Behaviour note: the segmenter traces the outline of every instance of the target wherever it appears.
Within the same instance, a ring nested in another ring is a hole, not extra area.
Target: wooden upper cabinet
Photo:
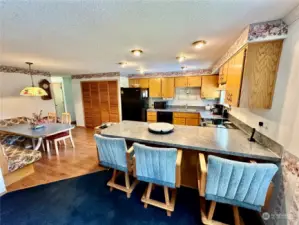
[[[147,78],[141,78],[143,79],[139,79],[140,88],[149,88],[149,79]]]
[[[140,85],[139,81],[140,83],[140,79],[131,78],[133,79],[129,79],[129,87],[135,87],[135,85],[138,86]]]
[[[161,84],[161,78],[150,78],[149,81],[149,97],[162,97]]]
[[[272,106],[272,102],[275,86],[277,75],[277,71],[280,59],[281,52],[283,43],[283,40],[279,40],[277,41],[273,41],[257,43],[252,43],[248,44],[248,49],[247,51],[243,78],[242,91],[242,95],[241,100],[248,101],[246,105],[250,108],[257,108],[270,109]]]
[[[188,83],[187,77],[181,76],[183,77],[175,77],[175,87],[187,87]]]
[[[218,75],[210,75],[208,76],[202,76],[202,81],[201,94],[201,98],[211,99],[215,99],[220,97],[220,92],[218,89]]]
[[[174,84],[175,82],[173,77],[168,77],[170,78],[161,78],[162,86],[162,97],[165,98],[172,98],[174,97],[175,89]]]
[[[187,76],[188,86],[189,87],[201,87],[202,83],[202,79],[201,76],[189,76],[188,78]]]

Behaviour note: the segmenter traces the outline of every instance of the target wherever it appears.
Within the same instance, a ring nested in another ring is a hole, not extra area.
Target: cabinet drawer
[[[148,123],[156,123],[158,121],[154,120],[147,120]]]
[[[199,119],[187,118],[186,119],[186,125],[191,126],[199,126]]]
[[[199,118],[199,114],[197,113],[188,113],[174,112],[173,115],[174,118],[192,118],[197,119]]]
[[[186,119],[184,118],[174,118],[173,120],[173,124],[178,125],[186,125]]]
[[[148,115],[147,118],[148,122],[149,120],[153,121],[157,121],[157,116],[155,115]]]
[[[157,116],[157,112],[147,112],[147,116]]]

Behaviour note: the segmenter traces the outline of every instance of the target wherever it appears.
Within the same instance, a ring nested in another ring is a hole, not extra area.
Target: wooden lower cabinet
[[[157,112],[147,112],[147,122],[157,122]]]
[[[82,97],[84,114],[85,123],[85,127],[89,128],[93,128],[102,124],[106,122],[119,122],[119,118],[118,87],[117,81],[92,81],[88,82],[81,82]]]
[[[178,125],[198,126],[200,125],[200,113],[186,113],[174,112],[173,115],[173,124]]]

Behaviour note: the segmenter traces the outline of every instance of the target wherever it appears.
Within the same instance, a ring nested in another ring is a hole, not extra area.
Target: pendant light
[[[20,93],[21,96],[30,96],[28,97],[35,96],[46,96],[48,95],[46,91],[43,89],[39,87],[35,87],[33,81],[33,79],[31,71],[31,65],[34,63],[28,62],[25,63],[29,66],[29,73],[31,77],[32,85],[32,86],[25,87]]]

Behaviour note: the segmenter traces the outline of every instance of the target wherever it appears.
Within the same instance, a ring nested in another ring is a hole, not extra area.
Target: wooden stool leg
[[[233,206],[233,210],[234,216],[235,225],[241,225],[239,211],[237,206]]]
[[[116,173],[117,172],[115,168],[113,171],[113,175],[111,180],[114,184],[115,183]],[[113,190],[112,186],[111,188],[110,186],[110,192],[114,191]]]
[[[208,220],[212,220],[214,213],[216,205],[216,202],[214,201],[212,201],[210,207],[208,215]]]
[[[130,188],[129,175],[126,171],[125,175],[125,179],[126,189],[129,190]],[[130,198],[131,194],[129,193],[127,193],[127,198]]]
[[[165,202],[168,207],[169,205],[169,196],[168,187],[166,186],[164,186],[164,192]],[[171,211],[168,211],[167,209],[167,216],[171,216]]]
[[[146,200],[149,200],[152,189],[152,183],[149,183],[148,188],[147,186]],[[144,203],[144,208],[147,208],[148,204],[146,203]]]

